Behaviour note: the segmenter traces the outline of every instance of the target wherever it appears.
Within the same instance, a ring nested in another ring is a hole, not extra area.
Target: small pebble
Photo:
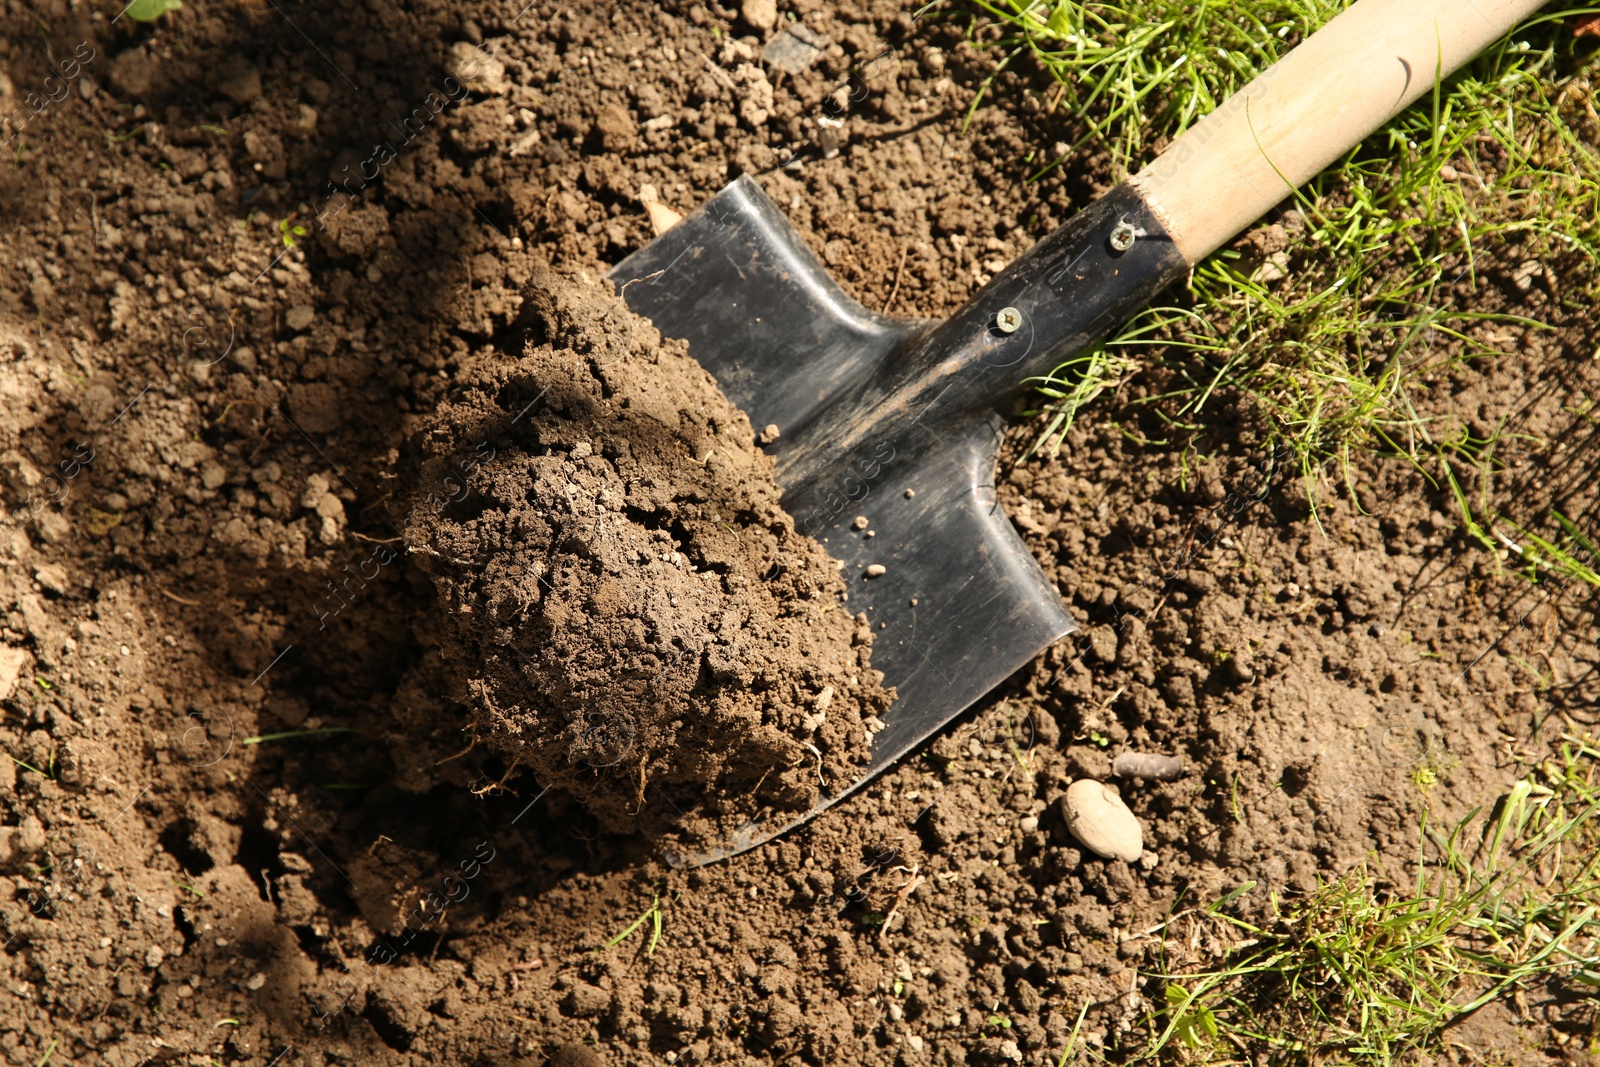
[[[152,969],[159,967],[163,961],[164,957],[164,953],[160,946],[152,945],[147,951],[145,958],[146,966]]]
[[[870,529],[864,532],[864,538],[870,539],[875,537],[875,531]]]
[[[1126,752],[1114,758],[1112,772],[1114,776],[1125,778],[1141,778],[1160,781],[1169,781],[1183,777],[1185,773],[1184,762],[1181,756]]]
[[[682,221],[682,215],[664,203],[653,200],[643,202],[654,236],[660,236]],[[776,426],[769,424],[758,437],[759,443],[768,444],[777,438]]]
[[[853,521],[852,525],[856,529],[860,530],[864,529],[868,526],[869,520],[864,516],[857,516]]]
[[[759,31],[770,32],[777,24],[779,16],[775,0],[744,0],[740,8],[741,17],[746,24]]]
[[[264,973],[256,972],[246,981],[246,988],[251,991],[257,991],[264,987],[266,983],[266,977]]]
[[[512,84],[506,76],[505,64],[490,52],[479,48],[469,41],[458,41],[451,46],[445,64],[446,71],[467,87],[479,93],[505,95],[510,91]]]
[[[65,594],[71,588],[71,579],[65,569],[55,564],[44,564],[35,569],[35,578],[42,587],[58,594]]]
[[[1459,177],[1459,172],[1452,166],[1447,164],[1440,167],[1438,173],[1440,178],[1445,181],[1456,181]]]
[[[886,566],[879,564],[874,564],[868,566],[865,570],[865,576],[868,578],[874,578],[879,577],[885,574],[887,569]]]
[[[910,499],[914,498],[915,494],[914,490],[909,488],[905,490],[904,495],[906,499]]]
[[[1026,816],[1019,820],[1019,828],[1026,833],[1031,833],[1038,829],[1039,823],[1038,816]]]
[[[1080,780],[1069,786],[1061,803],[1069,832],[1089,850],[1104,858],[1135,862],[1143,855],[1142,830],[1137,820],[1114,788],[1096,780]]]

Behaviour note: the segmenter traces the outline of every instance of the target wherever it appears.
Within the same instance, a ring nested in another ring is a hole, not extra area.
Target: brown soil
[[[1038,427],[1015,428],[997,480],[1000,499],[1084,625],[919,753],[813,824],[728,863],[677,873],[486,742],[459,756],[483,712],[462,704],[444,650],[480,640],[441,612],[434,583],[401,548],[408,502],[434,491],[418,464],[452,455],[426,436],[449,405],[497,419],[471,390],[570,343],[529,337],[541,268],[598,274],[648,238],[640,185],[686,211],[741,170],[752,170],[845,285],[870,306],[939,316],[1114,176],[1087,157],[1028,185],[1030,150],[1076,136],[1014,72],[964,130],[962,113],[989,69],[954,25],[920,22],[890,3],[781,6],[830,42],[797,74],[762,67],[767,18],[716,5],[189,5],[150,27],[43,0],[0,16],[4,115],[28,117],[0,178],[0,495],[0,748],[0,1049],[11,1063],[269,1063],[1055,1063],[1082,1010],[1081,1040],[1116,1057],[1143,1040],[1153,961],[1203,958],[1211,947],[1194,915],[1155,925],[1250,879],[1255,907],[1362,864],[1381,886],[1412,882],[1420,817],[1437,826],[1495,798],[1564,731],[1591,731],[1597,702],[1593,602],[1561,583],[1529,585],[1458,534],[1450,495],[1399,465],[1358,462],[1316,525],[1244,415],[1186,449],[1139,398],[1161,392],[1172,369],[1153,369],[1078,425],[1059,457],[1015,461]],[[1548,285],[1514,285],[1519,249],[1485,250],[1457,299],[1553,323],[1551,331],[1473,324],[1515,357],[1440,378],[1426,414],[1529,434],[1495,478],[1533,516],[1552,504],[1595,530],[1597,319]],[[1121,786],[1146,831],[1147,858],[1134,867],[1081,854],[1054,805],[1071,776],[1104,775],[1123,748],[1184,754],[1193,776]],[[1545,988],[1475,1018],[1448,1055],[1536,1063],[1578,1059],[1594,1008]],[[509,485],[492,466],[456,507],[476,508]],[[843,115],[842,151],[828,158],[816,119]],[[728,548],[753,585],[771,555]],[[451,595],[492,606],[498,586],[467,581]],[[578,435],[543,411],[526,434]],[[566,522],[564,497],[539,515]]]
[[[459,698],[471,708],[473,730],[539,781],[579,797],[607,830],[660,838],[672,826],[678,847],[702,851],[766,810],[801,812],[817,804],[822,780],[849,780],[866,764],[868,730],[891,700],[868,663],[872,630],[845,613],[839,569],[816,542],[797,533],[751,425],[678,341],[662,345],[658,333],[606,289],[545,275],[530,282],[525,318],[533,337],[520,360],[494,355],[457,373],[451,395],[421,434],[425,493],[412,504],[406,542],[439,589],[441,650],[459,678]]]

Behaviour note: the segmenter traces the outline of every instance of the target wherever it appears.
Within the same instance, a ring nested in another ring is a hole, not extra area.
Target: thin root
[[[915,863],[910,869],[900,866],[891,869],[905,872],[910,875],[907,881],[897,890],[894,902],[885,915],[883,923],[879,928],[877,937],[881,942],[887,933],[893,919],[910,895],[925,879],[918,873],[919,865]]]
[[[820,751],[815,745],[810,742],[802,742],[803,746],[811,751],[817,759],[817,771],[820,785],[826,790],[827,784],[822,772],[823,763]]]
[[[520,759],[514,759],[501,779],[497,782],[472,791],[475,796],[484,796],[504,789],[505,784],[520,766]]]
[[[468,745],[461,751],[451,756],[446,757],[436,762],[435,766],[443,765],[443,763],[452,761],[468,754],[478,743],[478,738],[474,732]]]

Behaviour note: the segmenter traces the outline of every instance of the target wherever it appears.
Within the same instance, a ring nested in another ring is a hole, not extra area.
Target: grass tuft
[[[648,921],[651,926],[651,933],[646,946],[646,956],[653,954],[661,938],[663,922],[660,892],[653,894],[652,904],[623,930],[605,942],[601,948],[613,947],[627,939]]]
[[[1545,311],[1584,311],[1600,298],[1600,124],[1593,100],[1595,41],[1573,29],[1600,7],[1552,4],[1344,156],[1297,194],[1291,208],[1197,266],[1187,291],[1138,317],[1103,347],[1077,357],[1040,381],[1046,424],[1034,448],[1058,448],[1082,405],[1146,365],[1164,366],[1164,390],[1137,401],[1150,406],[1176,437],[1200,435],[1239,398],[1273,445],[1287,446],[1295,457],[1313,516],[1325,502],[1329,478],[1349,480],[1349,462],[1357,453],[1381,454],[1434,472],[1455,431],[1425,403],[1451,372],[1510,354],[1530,331],[1546,330]],[[997,70],[1032,60],[1056,82],[1041,110],[1080,132],[1035,178],[1066,161],[1107,165],[1120,178],[1154,158],[1167,143],[1344,8],[1349,0],[1303,0],[1195,5],[1163,0],[1093,3],[975,0],[968,40],[993,54]],[[1549,565],[1588,582],[1593,571],[1572,567],[1573,532],[1549,515],[1519,535]],[[1533,304],[1538,315],[1513,312]]]
[[[1497,998],[1522,990],[1580,1003],[1588,996],[1587,1020],[1574,1015],[1567,1030],[1584,1033],[1591,1053],[1600,1052],[1600,1004],[1591,998],[1600,985],[1600,754],[1597,738],[1566,735],[1554,757],[1521,779],[1489,812],[1474,811],[1447,835],[1423,824],[1416,885],[1405,892],[1376,888],[1364,867],[1321,885],[1302,901],[1270,900],[1267,919],[1256,924],[1238,916],[1233,905],[1255,890],[1248,882],[1195,919],[1211,935],[1235,938],[1232,946],[1210,969],[1157,968],[1165,1003],[1151,1018],[1143,1058],[1155,1058],[1175,1042],[1196,1051],[1269,1050],[1273,1061],[1300,1063],[1341,1062],[1382,1067],[1439,1049],[1443,1028]]]
[[[1057,89],[1047,106],[1051,112],[1060,109],[1083,120],[1087,130],[1048,166],[1046,172],[1086,146],[1104,147],[1117,171],[1130,171],[1288,51],[1290,47],[1348,5],[1349,0],[1308,0],[1254,4],[1228,3],[1200,5],[1173,0],[1136,0],[1122,3],[1026,2],[1022,0],[974,0],[975,5],[1008,31],[994,45],[1006,65],[1028,54],[1055,78]]]

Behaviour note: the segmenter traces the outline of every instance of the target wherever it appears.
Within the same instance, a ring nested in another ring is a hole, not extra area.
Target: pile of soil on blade
[[[437,585],[442,607],[441,646],[472,712],[473,731],[539,780],[577,795],[609,831],[658,830],[670,822],[702,839],[767,810],[804,811],[820,799],[822,782],[841,783],[865,764],[870,734],[891,698],[868,663],[872,630],[842,609],[845,592],[835,561],[783,511],[770,457],[757,447],[750,423],[678,342],[667,341],[607,289],[541,273],[527,296],[532,328],[521,358],[490,357],[469,368],[421,438],[426,461],[405,538]]]

